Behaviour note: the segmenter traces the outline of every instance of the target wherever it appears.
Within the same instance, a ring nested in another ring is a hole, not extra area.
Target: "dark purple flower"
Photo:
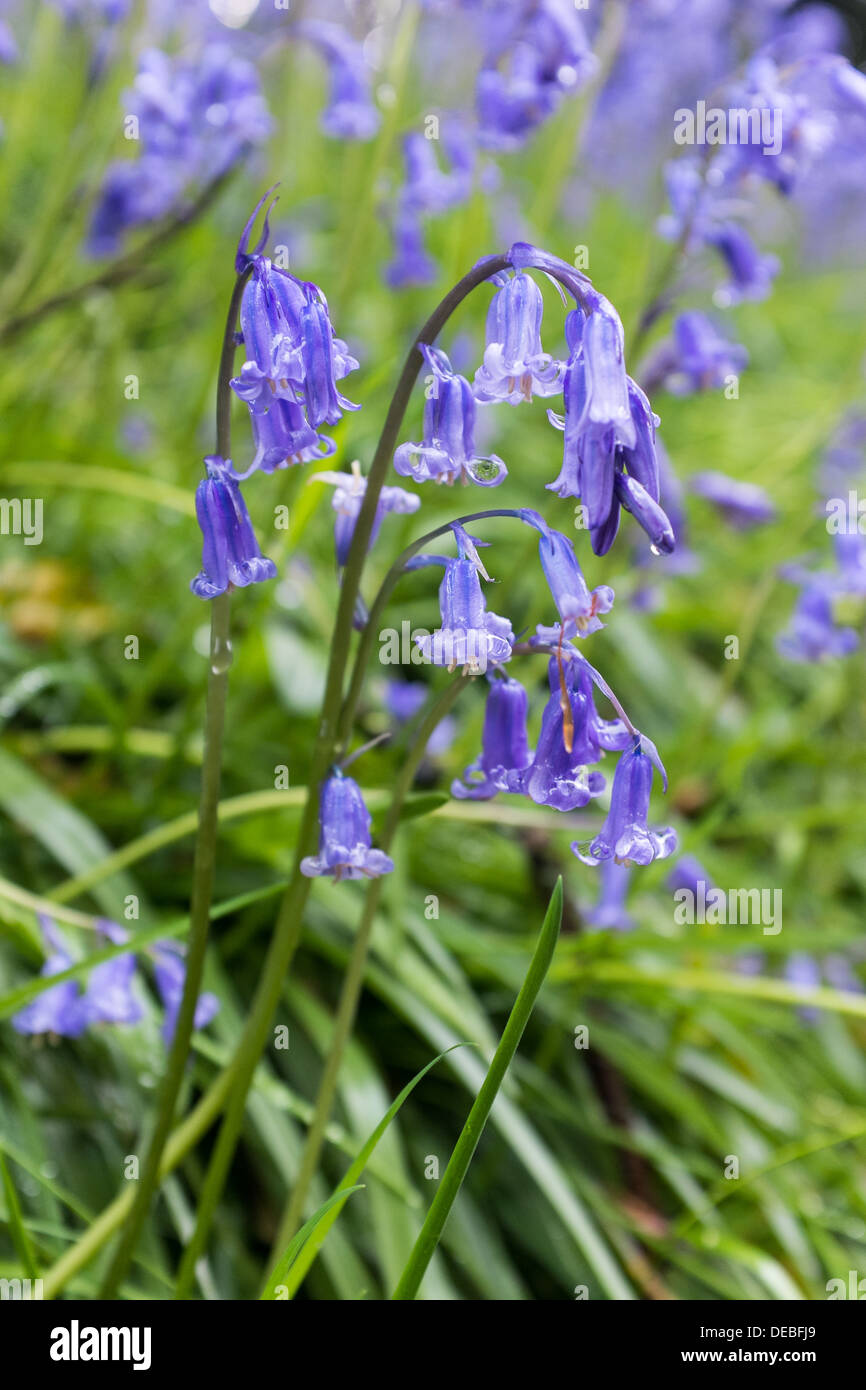
[[[606,859],[645,865],[656,859],[666,859],[677,847],[676,831],[668,827],[656,829],[648,828],[647,821],[653,776],[653,761],[642,748],[640,738],[636,738],[632,749],[621,756],[614,775],[609,812],[600,832],[591,842],[587,854],[577,841],[570,846],[582,863],[593,866]]]
[[[253,272],[245,288],[239,313],[246,358],[240,373],[230,384],[255,414],[268,411],[276,399],[303,405],[306,420],[314,432],[322,423],[335,424],[341,417],[342,411],[360,408],[343,397],[335,384],[358,366],[357,360],[349,354],[345,343],[335,335],[325,298],[317,286],[299,280],[275,266],[264,255],[252,255]],[[308,443],[301,448],[314,447]]]
[[[193,594],[203,599],[209,599],[226,591],[229,586],[242,587],[276,577],[276,567],[272,561],[262,556],[237,481],[231,471],[230,463],[214,455],[206,458],[207,475],[196,490],[196,510],[203,537],[202,570],[190,585]]]
[[[735,480],[719,472],[708,471],[693,475],[689,482],[691,491],[709,501],[734,528],[743,529],[770,522],[777,516],[776,508],[766,491],[758,485]]]
[[[481,754],[464,770],[463,777],[452,782],[451,794],[458,799],[489,799],[506,788],[509,774],[522,771],[532,760],[527,737],[527,720],[528,702],[526,692],[520,681],[508,677],[490,679],[484,717]]]
[[[604,791],[605,777],[588,769],[599,760],[600,751],[592,736],[591,721],[591,700],[565,676],[561,675],[558,661],[554,657],[549,664],[550,696],[543,712],[540,735],[531,764],[522,771],[513,772],[506,779],[507,790],[527,795],[537,804],[549,805],[561,811],[570,811],[586,805],[590,799]]]
[[[475,374],[474,385],[476,398],[482,402],[507,401],[514,405],[530,400],[533,394],[544,396],[558,394],[562,388],[563,365],[543,351],[540,334],[543,314],[543,300],[539,288],[530,276],[520,271],[512,275],[496,275],[493,281],[499,286],[488,309],[483,364]]]
[[[318,856],[304,858],[300,869],[306,877],[331,876],[336,881],[346,878],[375,878],[393,870],[393,861],[381,851],[371,848],[371,816],[364,802],[360,786],[352,779],[336,769],[323,784],[320,807],[320,843]]]
[[[180,1010],[186,977],[186,969],[181,949],[172,941],[164,941],[156,946],[153,953],[155,982],[164,1006],[164,1017],[161,1032],[165,1046],[170,1046],[173,1039]],[[206,1026],[214,1018],[220,1007],[220,1000],[212,993],[202,992],[197,999],[194,1016],[194,1027],[198,1029]]]
[[[620,504],[633,515],[649,538],[653,554],[670,554],[675,549],[675,536],[669,519],[659,504],[635,478],[618,471],[615,477],[615,495]]]
[[[403,443],[395,452],[394,465],[397,472],[418,482],[432,480],[451,483],[458,479],[469,480],[486,487],[495,486],[502,482],[507,474],[506,466],[497,455],[483,456],[477,455],[475,442],[476,403],[471,385],[464,377],[454,373],[445,352],[423,344],[421,350],[432,372],[424,411],[423,440],[419,443]]]

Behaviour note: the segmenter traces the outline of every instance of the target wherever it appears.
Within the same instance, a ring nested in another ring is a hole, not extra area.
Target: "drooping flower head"
[[[466,378],[454,373],[445,352],[424,344],[421,350],[431,371],[424,413],[424,437],[421,443],[403,443],[395,452],[394,465],[397,472],[418,482],[433,480],[450,484],[459,479],[487,487],[495,486],[504,480],[508,469],[497,455],[478,456],[475,444],[476,403],[472,387]]]
[[[306,877],[331,876],[336,881],[343,879],[374,878],[393,870],[393,861],[384,853],[371,847],[371,816],[364,802],[360,787],[353,779],[336,768],[322,786],[319,818],[320,824],[319,855],[302,859],[301,870]]]
[[[482,747],[479,756],[464,770],[463,777],[452,782],[451,794],[458,799],[490,799],[499,791],[506,790],[509,774],[519,773],[529,765],[532,759],[527,737],[527,721],[528,701],[526,691],[520,682],[510,677],[498,678],[492,677],[489,684],[482,734]]]
[[[606,554],[617,534],[621,506],[625,504],[649,533],[658,550],[673,545],[672,531],[660,518],[658,468],[655,450],[655,428],[658,422],[644,393],[626,373],[623,326],[615,307],[595,289],[585,275],[557,257],[526,243],[515,243],[508,256],[516,270],[534,267],[555,278],[574,299],[577,307],[566,318],[566,332],[569,354],[562,380],[564,416],[549,412],[549,419],[564,435],[563,464],[559,477],[548,487],[562,497],[580,497],[595,554]],[[636,489],[616,483],[620,474],[635,481]]]
[[[587,854],[578,841],[570,846],[581,862],[593,867],[602,861],[613,858],[622,863],[630,862],[640,865],[668,857],[677,846],[676,832],[669,827],[652,829],[647,823],[653,776],[653,761],[642,745],[639,735],[634,741],[632,748],[620,757],[613,779],[610,809],[601,830],[591,842]]]
[[[341,568],[346,564],[357,521],[366,491],[367,478],[360,473],[360,463],[354,461],[351,472],[319,472],[310,479],[311,483],[327,483],[335,488],[331,506],[336,513],[335,530],[335,543],[337,562]],[[372,549],[386,514],[412,514],[420,508],[420,497],[401,488],[385,486],[381,490],[367,549]]]
[[[485,574],[473,543],[460,526],[454,528],[458,544],[458,557],[454,559],[442,557],[420,557],[409,565],[414,568],[427,563],[442,563],[446,569],[439,591],[441,627],[430,634],[419,634],[414,639],[424,659],[452,671],[459,667],[473,674],[483,674],[491,667],[511,659],[514,636],[510,621],[487,610],[479,578],[479,570]]]
[[[567,536],[549,527],[537,513],[524,510],[523,519],[540,531],[539,555],[543,571],[560,616],[562,635],[567,638],[575,636],[585,637],[605,627],[599,615],[611,612],[615,592],[605,584],[593,590],[589,589],[578,561],[573,544]]]
[[[232,472],[230,461],[216,456],[208,456],[205,460],[208,475],[198,486],[196,493],[196,510],[203,537],[202,570],[191,582],[191,590],[198,597],[208,600],[224,592],[229,586],[242,587],[276,577],[276,565],[261,554],[238,483]]]
[[[531,764],[522,771],[514,772],[507,777],[507,790],[529,796],[536,804],[547,805],[564,812],[580,808],[604,790],[605,778],[601,773],[588,770],[601,758],[600,750],[592,737],[590,725],[590,704],[583,692],[572,683],[570,669],[565,676],[558,660],[553,657],[549,664],[550,695],[542,715],[541,731]]]
[[[475,397],[482,403],[506,401],[514,405],[530,400],[534,394],[544,396],[558,394],[562,388],[563,366],[543,350],[540,335],[543,312],[542,295],[535,281],[523,271],[512,274],[498,274],[492,280],[499,286],[488,310],[483,364],[476,373],[474,381]]]

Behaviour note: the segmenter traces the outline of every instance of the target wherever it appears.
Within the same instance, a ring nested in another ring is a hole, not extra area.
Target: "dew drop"
[[[651,543],[650,550],[653,555],[658,556],[662,553],[659,548],[655,545]]]
[[[213,643],[211,651],[211,671],[217,675],[222,674],[229,670],[233,659],[233,650],[231,640],[218,640]]]

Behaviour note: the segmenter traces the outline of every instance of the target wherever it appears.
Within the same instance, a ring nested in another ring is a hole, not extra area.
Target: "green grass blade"
[[[34,1250],[24,1223],[18,1195],[11,1177],[2,1149],[0,1149],[0,1174],[7,1213],[7,1221],[12,1241],[20,1260],[26,1277],[33,1280],[39,1277]]]
[[[277,1288],[285,1288],[285,1280],[305,1244],[332,1208],[338,1204],[343,1205],[345,1201],[352,1193],[363,1189],[364,1184],[358,1184],[346,1189],[338,1188],[296,1233],[276,1267],[265,1289],[260,1296],[261,1299],[275,1299]]]
[[[561,925],[563,894],[562,881],[559,877],[553,892],[529,968],[483,1083],[458,1140],[406,1267],[393,1295],[394,1300],[413,1300],[438,1243],[452,1206],[466,1175],[494,1101],[515,1053],[552,960]]]
[[[272,1297],[275,1283],[288,1283],[288,1298],[292,1297],[302,1281],[310,1265],[342,1208],[342,1203],[335,1205],[340,1197],[346,1199],[369,1161],[381,1138],[409,1095],[428,1072],[449,1052],[463,1045],[458,1043],[438,1054],[417,1073],[400,1092],[370,1135],[353,1161],[328,1203],[317,1214],[324,1218],[316,1227],[315,1234],[309,1242],[288,1279],[278,1280],[273,1276],[268,1281],[261,1295],[262,1300]]]

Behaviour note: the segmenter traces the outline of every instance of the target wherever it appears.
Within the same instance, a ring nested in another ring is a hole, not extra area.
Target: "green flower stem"
[[[362,986],[371,935],[385,881],[380,876],[368,885],[362,915],[343,982],[335,1019],[333,1035],[321,1079],[296,1181],[282,1219],[268,1267],[275,1263],[294,1236],[300,1223],[311,1183],[315,1175],[333,1104],[340,1064],[353,1027]],[[399,824],[402,808],[432,733],[454,704],[471,677],[463,675],[451,681],[427,711],[416,732],[399,773],[378,842],[384,852],[389,850]]]
[[[158,1104],[155,1124],[136,1192],[133,1207],[100,1292],[102,1299],[114,1297],[129,1267],[159,1179],[161,1159],[170,1131],[187,1063],[208,943],[216,851],[223,736],[231,656],[230,633],[230,595],[228,590],[211,601],[210,649],[204,737],[204,752],[197,836],[195,849],[185,981],[181,1003]],[[229,306],[223,340],[217,387],[216,422],[216,450],[223,458],[230,457],[231,378],[235,353],[235,332],[243,291],[250,273],[248,269],[237,275]]]
[[[483,1083],[454,1149],[409,1259],[392,1297],[400,1301],[414,1300],[478,1145],[494,1101],[519,1043],[552,960],[561,924],[563,894],[562,879],[558,877],[529,968]]]
[[[337,732],[356,601],[381,490],[393,457],[412,390],[424,360],[418,345],[433,341],[456,308],[473,289],[510,264],[506,256],[496,256],[475,267],[454,286],[436,308],[411,347],[389,407],[372,462],[344,573],[332,638],[320,721],[308,775],[308,792],[299,830],[294,865],[246,1024],[235,1055],[236,1076],[216,1145],[201,1189],[195,1228],[188,1242],[179,1268],[176,1297],[187,1298],[192,1285],[196,1263],[202,1254],[242,1127],[246,1097],[301,936],[303,912],[311,884],[300,872],[301,860],[314,848],[318,816],[320,787],[335,756]]]

